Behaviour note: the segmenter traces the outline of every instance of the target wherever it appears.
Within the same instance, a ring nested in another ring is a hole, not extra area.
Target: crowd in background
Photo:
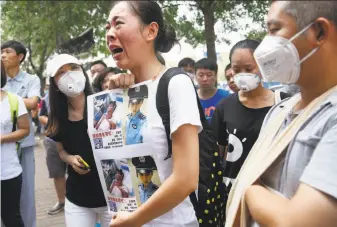
[[[292,2],[272,1],[267,22],[268,34],[263,40],[244,39],[237,42],[230,50],[229,63],[224,71],[227,82],[226,89],[218,85],[218,66],[216,61],[206,58],[195,60],[188,57],[182,59],[177,66],[184,71],[172,78],[167,88],[171,119],[168,138],[154,101],[148,104],[151,115],[153,146],[160,158],[155,159],[163,184],[144,205],[131,214],[119,213],[111,217],[107,209],[87,131],[87,97],[95,93],[116,88],[126,88],[134,84],[152,80],[149,89],[149,97],[156,94],[160,79],[168,70],[160,53],[167,53],[177,41],[175,33],[163,20],[162,12],[158,4],[152,1],[127,2],[121,1],[113,4],[106,27],[106,41],[117,67],[109,67],[101,60],[90,63],[90,77],[76,57],[68,54],[59,54],[49,60],[46,68],[47,76],[42,96],[40,78],[22,71],[20,67],[27,54],[26,47],[16,40],[2,42],[1,49],[1,218],[6,227],[36,227],[34,147],[36,143],[35,135],[43,134],[49,178],[53,179],[58,200],[48,211],[49,216],[65,210],[66,226],[93,227],[98,220],[103,227],[112,226],[210,226],[214,222],[218,226],[284,226],[335,226],[337,222],[336,148],[337,144],[336,94],[337,76],[337,4],[333,1]],[[223,165],[225,190],[219,193],[227,199],[226,222],[220,223],[213,219],[204,224],[196,215],[189,197],[198,187],[199,167],[198,158],[200,133],[204,128],[203,115],[213,133]],[[174,158],[164,161],[167,151],[171,151]],[[199,114],[198,107],[199,100],[202,108],[203,116]],[[83,159],[89,163],[90,169],[84,168]]]

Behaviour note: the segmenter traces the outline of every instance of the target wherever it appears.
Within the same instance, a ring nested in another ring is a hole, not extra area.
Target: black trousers
[[[12,179],[6,180],[2,180],[1,183],[1,216],[3,223],[6,227],[24,227],[23,221],[20,212],[20,200],[22,180],[22,174],[19,175],[19,176]]]

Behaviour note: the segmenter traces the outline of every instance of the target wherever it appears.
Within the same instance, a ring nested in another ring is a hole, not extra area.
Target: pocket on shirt
[[[313,149],[315,149],[318,143],[320,142],[321,138],[321,137],[314,135],[309,135],[306,133],[299,133],[295,141],[297,143],[301,144],[302,146],[309,147]]]

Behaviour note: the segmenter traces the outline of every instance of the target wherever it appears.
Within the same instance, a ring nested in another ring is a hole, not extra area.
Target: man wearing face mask
[[[300,93],[272,108],[265,119],[263,128],[260,135],[243,167],[237,180],[231,191],[228,203],[226,226],[236,226],[241,224],[233,220],[241,221],[249,226],[325,226],[329,227],[336,226],[337,220],[337,158],[336,154],[337,140],[337,16],[337,1],[274,1],[270,7],[267,22],[269,34],[262,42],[255,52],[254,56],[258,64],[264,80],[280,82],[284,84],[297,84],[300,89]],[[246,210],[250,211],[246,213],[240,212]]]

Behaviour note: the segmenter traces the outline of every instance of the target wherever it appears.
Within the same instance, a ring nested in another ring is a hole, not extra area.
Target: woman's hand
[[[84,168],[84,165],[80,162],[81,158],[81,156],[77,155],[70,155],[68,163],[77,173],[82,175],[87,174],[90,170],[91,169],[86,170],[81,168]]]
[[[109,79],[109,91],[110,89],[123,88],[128,88],[133,85],[135,84],[135,77],[133,74],[121,73],[120,74],[116,74],[111,76]]]
[[[140,226],[134,223],[132,223],[132,219],[130,217],[131,213],[127,212],[118,212],[117,215],[113,216],[113,217],[110,223],[110,227],[140,227]]]

